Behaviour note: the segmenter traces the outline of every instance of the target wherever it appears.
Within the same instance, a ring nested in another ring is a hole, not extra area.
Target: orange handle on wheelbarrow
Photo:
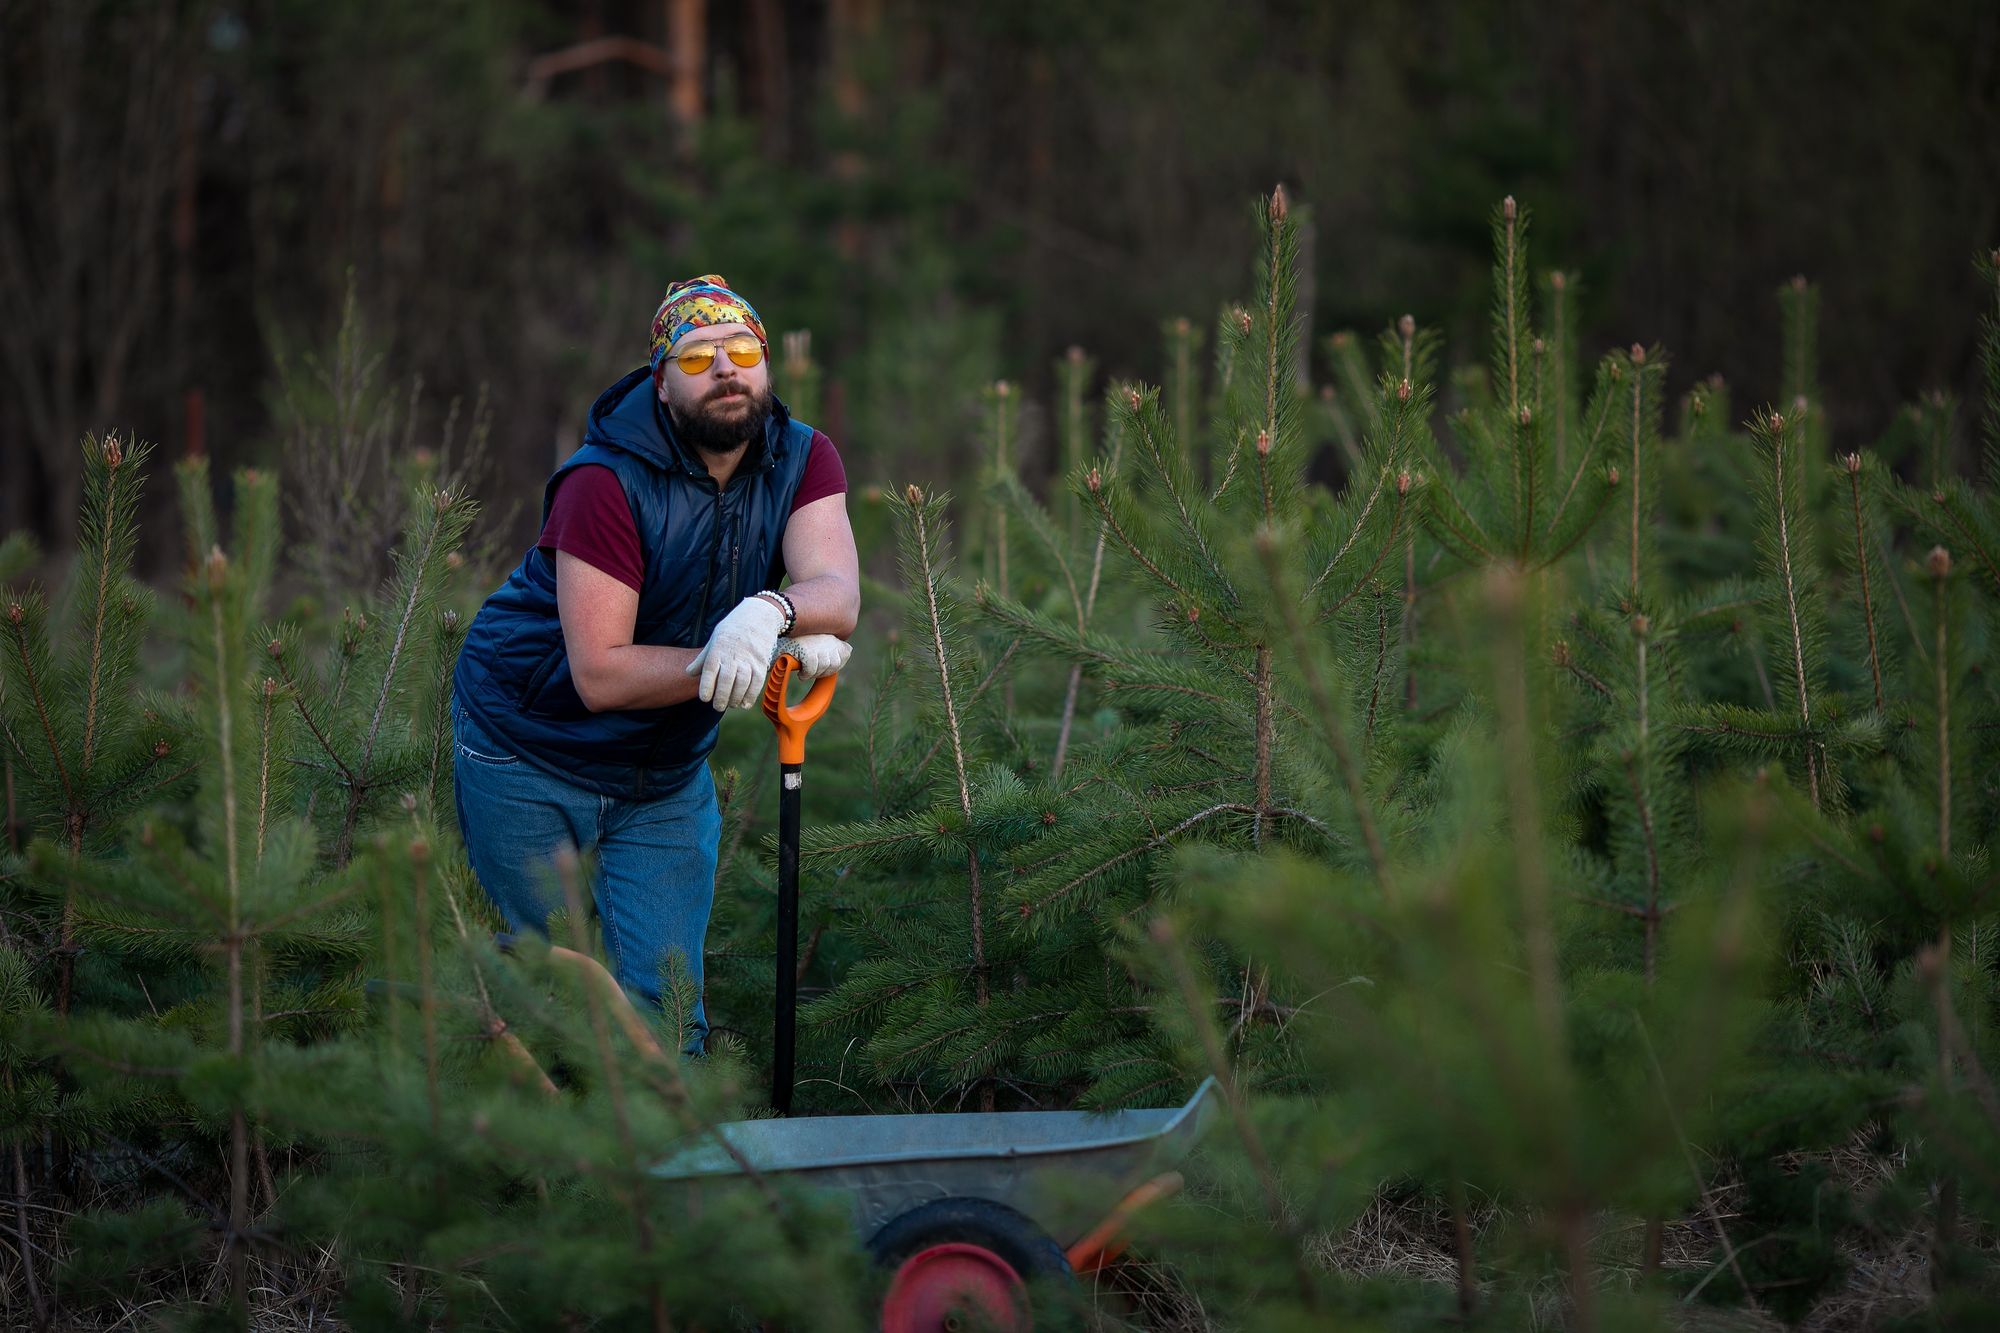
[[[762,697],[762,707],[765,714],[773,723],[777,732],[779,761],[783,764],[803,764],[806,734],[826,711],[835,691],[837,676],[828,674],[817,679],[797,706],[787,705],[786,695],[790,677],[801,665],[790,653],[780,653],[773,662]]]

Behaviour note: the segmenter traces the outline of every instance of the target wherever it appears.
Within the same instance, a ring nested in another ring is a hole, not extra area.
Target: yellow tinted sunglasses
[[[714,362],[719,348],[735,366],[746,368],[754,367],[763,359],[764,351],[761,342],[753,336],[745,334],[722,339],[689,344],[673,355],[673,359],[683,373],[696,376],[709,369]]]

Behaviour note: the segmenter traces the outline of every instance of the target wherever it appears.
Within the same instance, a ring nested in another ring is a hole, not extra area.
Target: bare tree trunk
[[[669,106],[686,144],[691,144],[693,132],[701,125],[705,107],[704,77],[707,42],[707,0],[666,0],[667,47],[673,63],[669,83]]]

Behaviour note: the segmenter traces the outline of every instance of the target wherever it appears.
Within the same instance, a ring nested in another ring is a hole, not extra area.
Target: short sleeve
[[[823,433],[815,431],[812,437],[808,459],[790,510],[794,513],[805,506],[829,495],[844,493],[848,488],[843,463],[832,441]]]
[[[588,463],[566,473],[558,483],[547,520],[536,545],[544,549],[564,551],[639,591],[643,582],[643,559],[636,525],[618,477],[609,467]]]

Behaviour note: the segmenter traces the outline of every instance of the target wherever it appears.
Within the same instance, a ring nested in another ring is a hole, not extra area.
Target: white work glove
[[[797,637],[780,639],[776,648],[779,654],[789,653],[799,662],[801,675],[808,680],[836,674],[843,669],[853,650],[849,643],[831,634],[812,634]]]
[[[699,675],[698,697],[721,712],[730,707],[748,707],[757,700],[773,659],[785,614],[769,600],[754,595],[747,597],[718,624],[707,643],[685,668],[688,675]]]

